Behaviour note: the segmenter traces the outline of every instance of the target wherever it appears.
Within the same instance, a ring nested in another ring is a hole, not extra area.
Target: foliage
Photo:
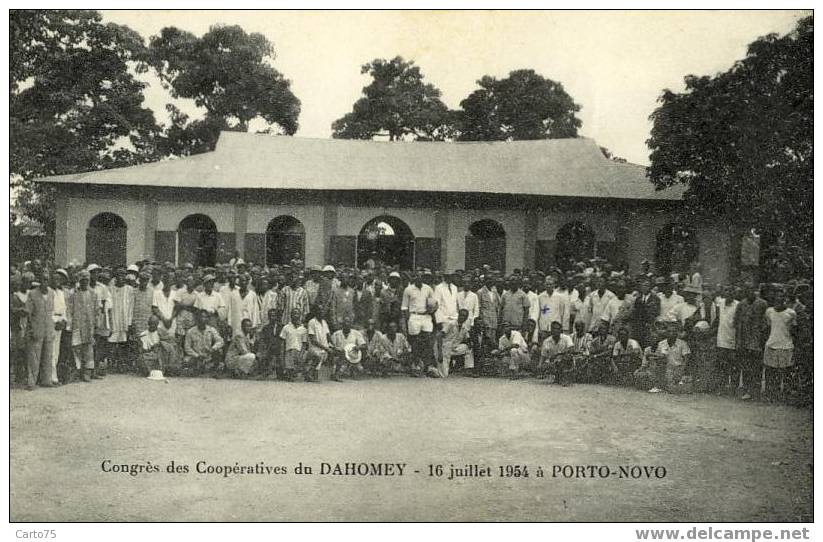
[[[749,45],[747,55],[728,70],[714,76],[689,76],[685,78],[686,90],[680,94],[665,89],[659,99],[660,105],[651,116],[653,127],[648,144],[651,150],[650,180],[660,189],[682,183],[687,186],[685,197],[690,215],[722,218],[741,228],[754,228],[786,238],[788,245],[812,252],[813,227],[813,19],[809,17],[800,21],[792,32],[784,36],[773,34],[761,37]]]
[[[129,165],[155,159],[155,143],[159,133],[152,111],[142,106],[144,83],[136,79],[135,73],[146,70],[146,51],[141,37],[129,28],[114,24],[103,24],[98,12],[66,10],[10,10],[10,174],[18,205],[26,215],[42,223],[48,234],[54,234],[53,197],[49,188],[30,182],[33,178]]]
[[[581,108],[564,89],[562,84],[545,78],[529,68],[510,72],[509,76],[499,80],[490,76],[484,76],[478,82],[479,88],[462,101],[457,128],[460,134],[458,139],[466,141],[494,141],[548,139],[576,137],[578,128],[583,124],[575,115]]]
[[[193,99],[196,105],[206,110],[204,120],[189,121],[188,117],[172,106],[168,107],[173,116],[162,151],[172,154],[191,154],[213,149],[220,131],[228,129],[247,131],[252,120],[261,119],[270,127],[281,133],[292,135],[297,131],[300,102],[292,92],[290,81],[269,64],[275,57],[273,45],[260,33],[246,33],[240,26],[215,25],[200,38],[188,32],[172,27],[163,28],[159,35],[151,38],[149,47],[152,64],[164,85],[175,98]]]
[[[373,81],[363,89],[363,96],[354,103],[352,111],[332,123],[333,137],[345,139],[371,139],[377,136],[387,137],[392,141],[409,137],[418,140],[444,140],[451,136],[451,114],[440,98],[441,92],[431,84],[425,83],[419,67],[398,56],[390,60],[377,59],[362,66],[361,73],[370,75]]]

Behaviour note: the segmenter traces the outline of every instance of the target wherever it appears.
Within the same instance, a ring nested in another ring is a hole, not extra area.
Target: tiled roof
[[[146,186],[162,186],[212,188],[252,188],[335,190],[393,190],[439,192],[475,192],[555,196],[660,200],[680,200],[684,191],[680,188],[657,191],[646,177],[643,166],[615,162],[605,158],[594,140],[583,138],[506,142],[445,143],[439,142],[390,142],[305,138],[232,132],[223,132],[214,151],[188,157],[129,167],[62,176],[42,178],[43,182]]]

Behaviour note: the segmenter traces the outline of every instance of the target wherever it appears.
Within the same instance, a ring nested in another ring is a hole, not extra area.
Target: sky
[[[128,25],[148,39],[167,26],[175,26],[201,36],[214,24],[237,24],[248,32],[260,32],[272,42],[277,56],[271,64],[292,81],[292,90],[302,103],[297,137],[329,138],[332,122],[349,111],[371,78],[360,74],[360,66],[374,59],[399,56],[415,61],[427,81],[441,90],[445,105],[454,108],[477,87],[476,81],[485,74],[501,78],[514,69],[531,68],[547,78],[558,81],[582,108],[578,115],[583,124],[579,135],[592,138],[629,162],[648,164],[648,149],[645,143],[652,125],[648,120],[664,87],[682,92],[684,75],[711,75],[724,71],[745,55],[747,45],[761,35],[788,32],[807,13],[800,11],[597,11],[370,11],[366,12],[272,11],[120,11],[103,11],[104,20]],[[195,118],[201,114],[192,102],[172,99],[153,75],[146,75],[146,102],[161,123],[168,121],[164,105],[172,101]]]

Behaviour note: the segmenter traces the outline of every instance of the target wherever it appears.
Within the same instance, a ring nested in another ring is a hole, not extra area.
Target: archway
[[[492,268],[502,272],[506,272],[506,231],[499,222],[488,219],[484,219],[472,223],[469,227],[469,234],[465,239],[465,266],[467,270],[478,268],[484,265],[488,265]]]
[[[656,238],[656,267],[659,274],[667,275],[673,272],[688,272],[689,263],[698,260],[699,245],[696,233],[690,228],[677,223],[669,223],[658,231]]]
[[[266,262],[267,266],[288,264],[298,255],[299,260],[305,260],[305,230],[303,224],[297,219],[288,215],[281,215],[271,220],[267,226],[266,235]]]
[[[403,221],[396,217],[385,215],[374,218],[367,222],[360,231],[357,242],[357,263],[360,268],[368,267],[372,262],[376,265],[383,264],[387,265],[398,266],[402,269],[414,269],[414,236],[410,227]]]
[[[216,261],[217,245],[217,227],[213,220],[204,214],[194,214],[188,216],[181,221],[178,228],[177,264],[191,263],[196,266],[214,266]]]
[[[556,235],[556,245],[555,256],[557,264],[564,271],[572,268],[576,262],[589,260],[595,256],[595,233],[589,226],[580,221],[572,221],[562,226],[558,231]]]
[[[90,221],[86,233],[86,262],[95,263],[102,266],[121,266],[126,264],[127,256],[127,224],[119,215],[108,212],[103,212],[93,217]]]

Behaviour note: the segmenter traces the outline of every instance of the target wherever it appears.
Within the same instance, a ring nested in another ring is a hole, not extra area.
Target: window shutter
[[[244,258],[248,263],[267,264],[266,257],[266,234],[260,233],[246,233],[245,236]]]
[[[417,237],[414,241],[415,268],[428,268],[432,270],[442,270],[441,265],[441,238],[433,238]]]
[[[219,232],[217,234],[216,263],[227,263],[234,257],[235,247],[235,233]]]
[[[330,257],[329,262],[333,265],[341,264],[347,266],[355,266],[356,254],[357,236],[330,236]]]
[[[177,232],[173,231],[155,231],[155,250],[154,259],[159,262],[175,262],[176,246],[176,236]]]
[[[555,261],[556,240],[537,240],[535,246],[535,269],[546,273],[549,268],[555,265]]]

